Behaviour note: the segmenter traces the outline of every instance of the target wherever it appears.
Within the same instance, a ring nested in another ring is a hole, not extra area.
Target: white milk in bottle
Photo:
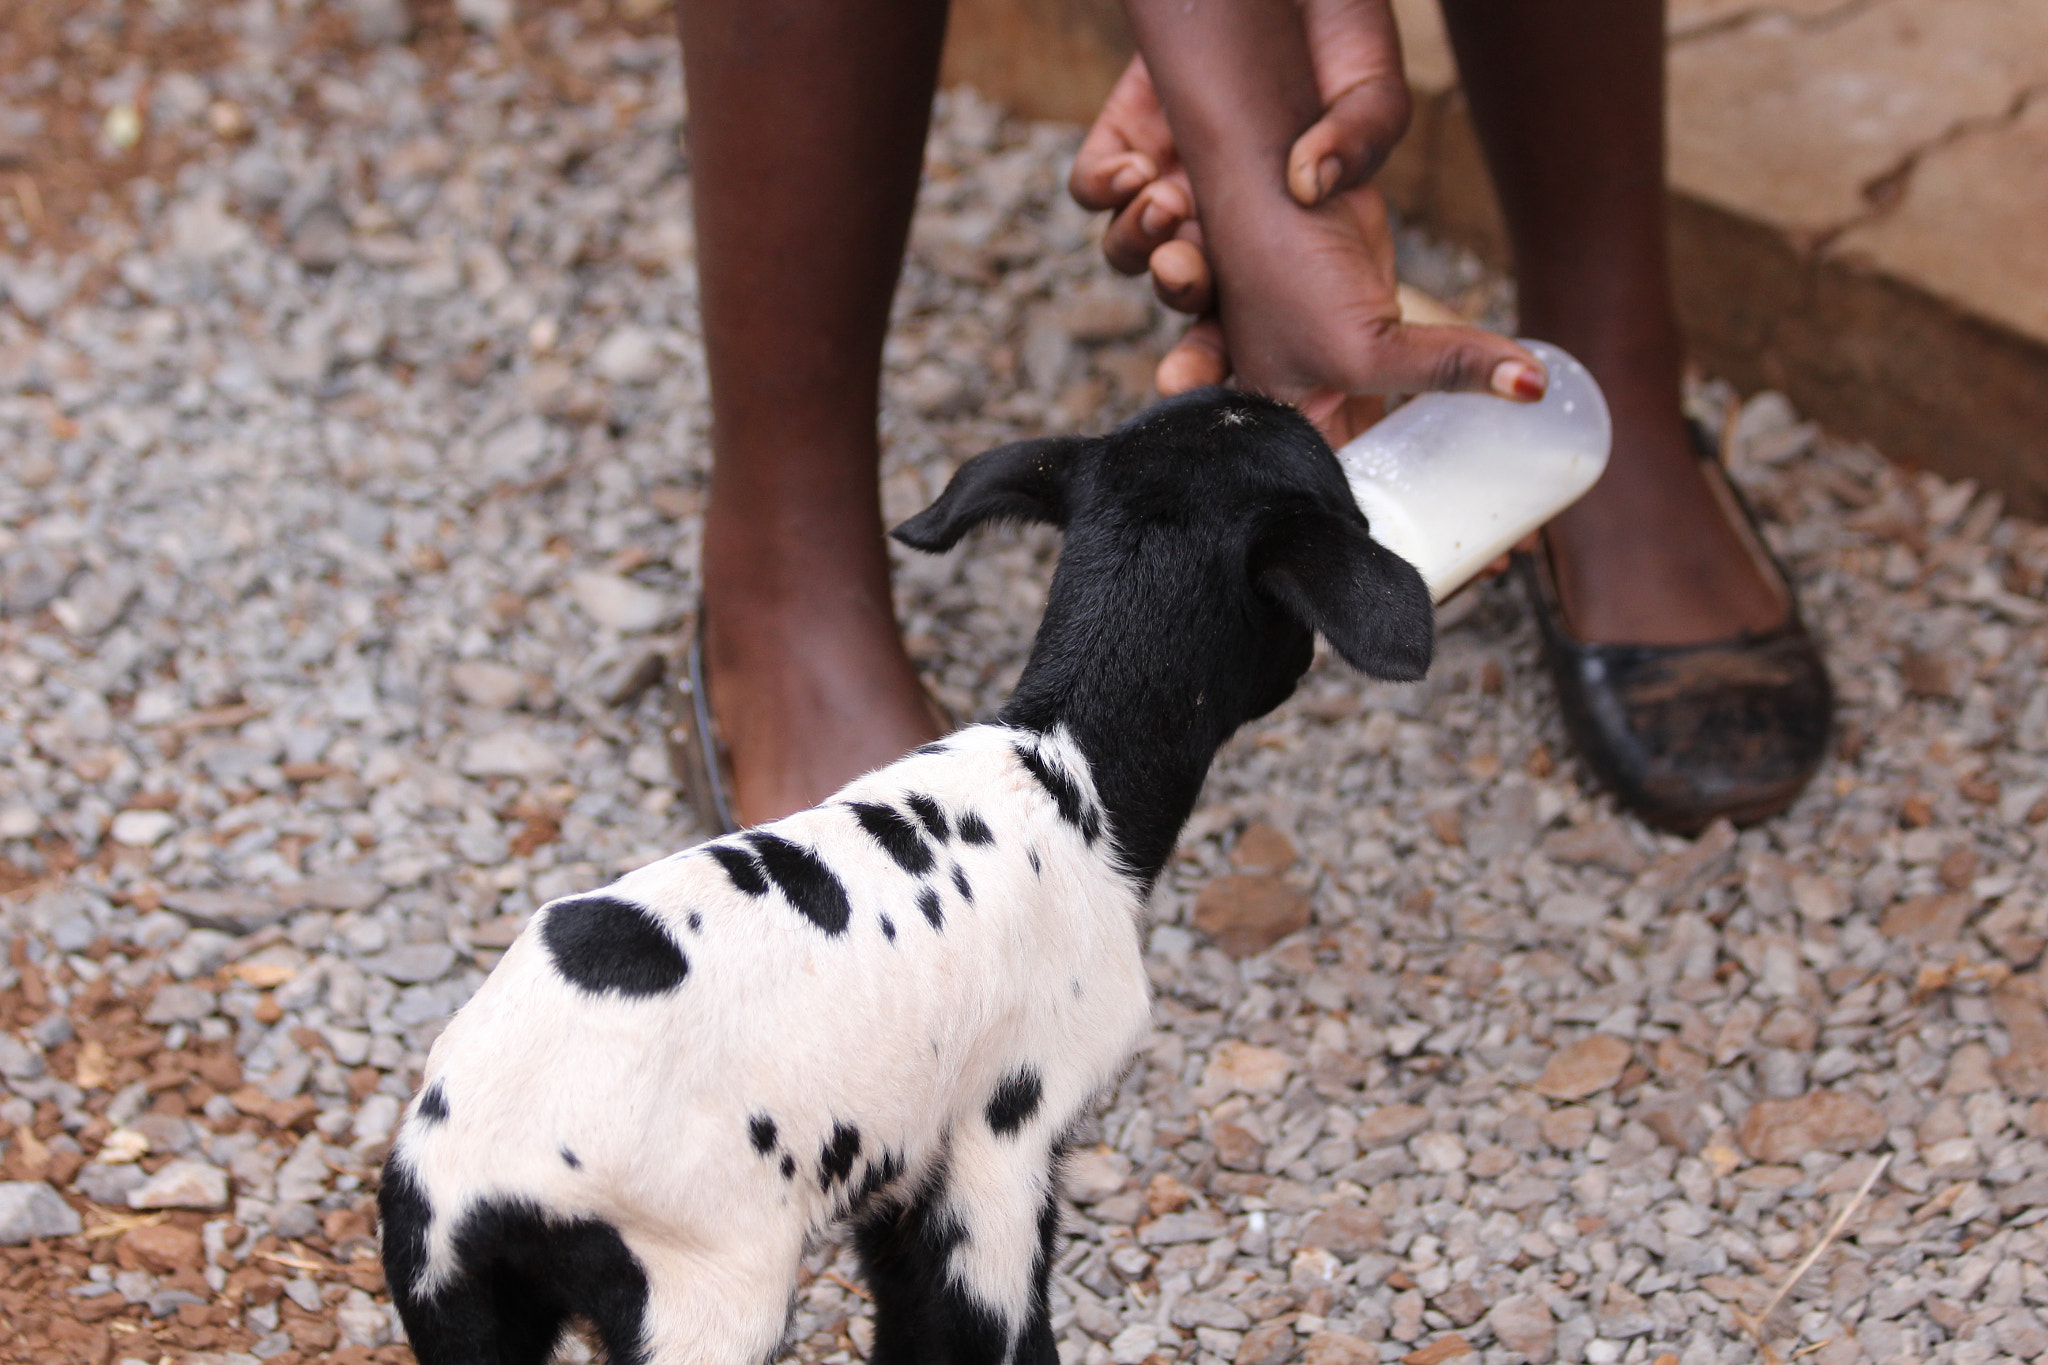
[[[1542,401],[1522,404],[1488,394],[1429,393],[1413,399],[1337,451],[1338,457],[1375,538],[1421,571],[1434,600],[1440,602],[1504,552],[1584,494],[1604,470],[1611,446],[1611,423],[1603,395],[1587,369],[1561,349],[1539,341],[1521,341],[1548,369],[1548,388]]]

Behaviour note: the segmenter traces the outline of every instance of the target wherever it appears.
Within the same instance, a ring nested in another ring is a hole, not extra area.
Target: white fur
[[[820,1192],[817,1161],[837,1122],[858,1125],[862,1167],[886,1148],[906,1159],[899,1189],[916,1189],[944,1162],[947,1205],[969,1232],[950,1267],[957,1281],[1016,1330],[1026,1320],[1054,1149],[1093,1095],[1114,1078],[1146,1024],[1150,998],[1139,947],[1140,893],[1112,864],[1106,838],[1085,841],[1014,753],[1032,745],[1094,802],[1094,788],[1077,748],[1068,739],[984,724],[854,782],[827,803],[766,828],[817,853],[846,886],[853,913],[845,934],[831,938],[771,889],[765,898],[744,895],[702,848],[675,855],[627,874],[603,893],[649,908],[688,957],[687,980],[661,997],[592,996],[559,975],[539,934],[546,906],[432,1048],[425,1077],[444,1091],[449,1119],[426,1124],[410,1111],[394,1151],[433,1206],[426,1293],[453,1273],[452,1231],[478,1199],[519,1198],[565,1218],[595,1217],[615,1226],[649,1275],[648,1344],[651,1360],[762,1360],[779,1340],[803,1245],[844,1212],[846,1187]],[[916,908],[918,886],[856,822],[847,800],[904,806],[909,792],[934,796],[954,823],[971,810],[994,831],[990,846],[948,840],[924,882],[941,891],[944,929],[935,931]],[[1044,1097],[1021,1132],[1000,1137],[984,1117],[992,1091],[1020,1065],[1040,1076]],[[774,1120],[778,1146],[764,1157],[749,1142],[750,1116]],[[951,863],[971,881],[970,904],[952,886]],[[794,1180],[777,1169],[785,1151],[799,1163]]]

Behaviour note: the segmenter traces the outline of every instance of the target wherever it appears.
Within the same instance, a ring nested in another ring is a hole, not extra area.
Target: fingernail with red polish
[[[1498,363],[1490,377],[1490,387],[1496,394],[1522,401],[1540,401],[1547,389],[1547,377],[1541,369],[1522,361],[1509,360]]]

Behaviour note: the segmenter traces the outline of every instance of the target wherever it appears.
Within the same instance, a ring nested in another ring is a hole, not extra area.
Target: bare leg
[[[703,551],[708,686],[734,765],[741,818],[760,822],[812,804],[857,774],[888,762],[936,733],[893,615],[877,485],[876,412],[882,345],[911,215],[945,20],[945,0],[877,0],[845,5],[803,0],[686,0],[680,4],[703,318],[712,393],[714,459]]]
[[[1679,406],[1682,348],[1668,282],[1664,161],[1664,14],[1659,0],[1441,0],[1471,105],[1510,232],[1525,333],[1559,343],[1587,363],[1603,385],[1616,419],[1612,464],[1592,493],[1552,524],[1548,536],[1572,633],[1584,641],[1670,645],[1704,642],[1779,625],[1786,610],[1732,533],[1697,468]]]

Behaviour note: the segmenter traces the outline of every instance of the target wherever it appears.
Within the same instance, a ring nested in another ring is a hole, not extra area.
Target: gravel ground
[[[236,65],[154,85],[144,135],[183,139],[176,183],[136,188],[79,255],[5,266],[0,383],[0,959],[0,1357],[17,1360],[404,1360],[375,1265],[367,1189],[428,1045],[532,908],[696,839],[663,762],[654,678],[693,603],[706,415],[674,44],[559,9],[506,36],[442,41],[440,66],[375,27],[390,5],[346,6],[363,46],[341,65],[294,40],[306,18],[256,0],[224,13]],[[2035,1359],[2048,1352],[2048,1022],[2036,967],[2048,934],[2048,696],[2033,681],[2048,648],[2048,536],[1970,486],[1904,473],[1813,428],[1775,394],[1737,399],[1710,381],[1693,388],[1830,647],[1844,712],[1836,756],[1795,810],[1761,829],[1684,841],[1647,832],[1588,789],[1562,741],[1518,593],[1496,582],[1449,605],[1431,679],[1396,688],[1320,663],[1294,700],[1227,748],[1154,907],[1157,1030],[1083,1142],[1054,1303],[1064,1365],[1671,1362]],[[1092,223],[1057,192],[1077,135],[944,97],[888,364],[885,495],[892,516],[915,511],[965,454],[1023,434],[1104,424],[1139,407],[1171,323],[1096,260]],[[946,559],[903,558],[899,599],[919,663],[956,713],[986,714],[1018,673],[1056,546],[1046,533],[994,531]],[[792,1357],[838,1365],[860,1358],[870,1330],[852,1261],[826,1246],[807,1268]],[[1506,317],[1508,292],[1470,262],[1408,234],[1408,273],[1475,311]],[[0,74],[0,102],[30,98],[34,72]]]

